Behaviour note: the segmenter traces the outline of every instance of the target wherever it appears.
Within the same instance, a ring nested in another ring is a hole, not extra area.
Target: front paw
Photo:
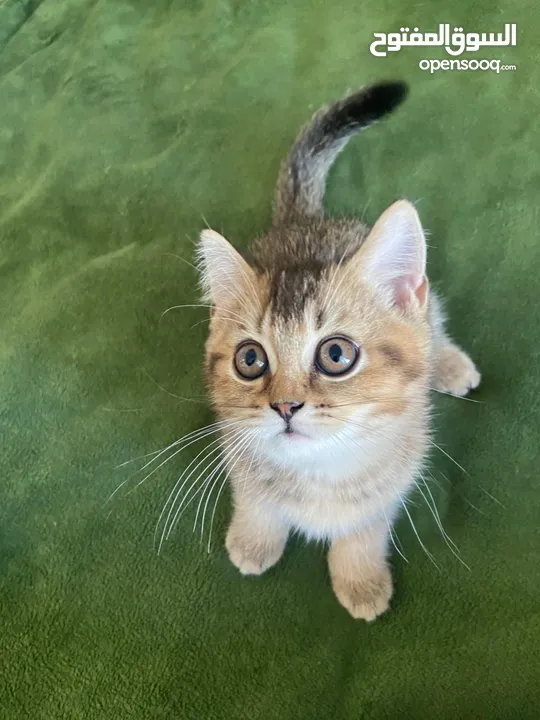
[[[391,573],[385,566],[376,570],[372,569],[367,570],[363,576],[346,578],[338,576],[332,578],[332,584],[335,595],[339,601],[355,619],[361,619],[371,622],[388,609],[392,593],[392,582]]]
[[[247,536],[237,534],[232,525],[227,535],[226,546],[230,560],[238,569],[244,575],[259,575],[278,562],[283,552],[285,545],[285,540],[276,541],[269,543],[264,543],[259,540],[251,539]]]
[[[441,349],[436,360],[436,364],[434,378],[434,389],[454,395],[459,396],[465,396],[479,385],[481,376],[474,363],[467,354],[457,347],[453,345],[447,345]]]

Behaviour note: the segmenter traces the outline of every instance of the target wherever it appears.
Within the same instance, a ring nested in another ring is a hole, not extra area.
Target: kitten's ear
[[[419,217],[413,205],[409,201],[401,200],[391,205],[378,219],[359,253],[365,278],[388,297],[392,303],[404,310],[413,304],[424,308],[428,295],[428,282],[426,276],[426,243]]]
[[[247,282],[252,282],[253,271],[249,265],[225,238],[213,230],[205,229],[201,234],[197,251],[198,265],[201,275],[200,280],[205,300],[217,306],[225,306],[232,298],[237,297],[238,287]]]

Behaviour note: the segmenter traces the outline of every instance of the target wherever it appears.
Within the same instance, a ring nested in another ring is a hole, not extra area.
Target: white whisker
[[[230,322],[236,324],[239,328],[244,328],[245,323],[241,322],[238,320],[234,318],[230,317],[226,317],[227,322]],[[204,323],[208,323],[213,319],[210,317],[208,317],[193,324],[189,329],[191,330],[200,325]]]
[[[216,429],[212,429],[204,432],[191,438],[185,438],[190,440],[186,443],[182,443],[180,447],[173,453],[163,461],[141,480],[137,484],[135,488],[139,486],[164,465],[186,448],[193,444],[210,435],[211,435],[218,431]],[[145,467],[147,466],[152,463],[147,463]],[[158,458],[156,458],[151,462],[153,462]]]
[[[159,454],[165,452],[176,444],[179,440],[175,440],[174,442],[162,449],[159,449],[131,459],[123,462],[115,466],[115,469],[119,469],[139,460],[154,456]]]
[[[160,320],[169,312],[176,309],[191,308],[204,308],[217,309],[221,312],[228,313],[233,316],[236,316],[239,320],[243,322],[244,320],[241,315],[230,310],[222,308],[217,308],[216,306],[209,304],[183,304],[169,307],[160,315],[159,320]]]
[[[492,500],[501,507],[506,510],[507,508],[505,505],[490,493],[486,490],[483,487],[479,486],[479,489],[483,492]]]
[[[172,502],[167,517],[165,521],[161,538],[158,550],[158,555],[166,535],[169,521],[175,505],[176,499],[187,481],[191,475],[182,483],[183,479],[192,466],[203,453],[207,453],[207,458],[209,448],[221,442],[223,438],[217,438],[199,452],[182,473],[173,488],[167,499],[158,519],[156,526],[156,531],[154,537],[154,543],[159,525],[173,497],[175,498]],[[226,437],[240,431],[233,428],[231,431],[229,428]],[[241,421],[237,421],[233,424],[237,425]],[[176,490],[180,486],[179,491]],[[210,454],[213,454],[213,450]]]
[[[434,512],[434,516],[442,535],[449,544],[450,544],[458,554],[460,552],[458,547],[448,534],[444,528],[440,516],[433,494],[424,476],[420,472],[420,478],[430,498],[432,507]],[[416,485],[425,500],[424,494],[419,485],[415,482]]]
[[[205,466],[187,490],[178,507],[175,514],[170,523],[166,538],[168,539],[174,527],[194,499],[200,492],[206,488],[208,480],[206,479],[201,482],[191,497],[189,497],[192,490],[199,482],[202,476],[206,474],[211,467],[217,464],[217,467],[212,471],[211,476],[212,478],[224,465],[226,461],[220,454]],[[236,434],[233,440],[234,444],[233,447],[237,447],[239,443],[241,443],[248,431],[240,430]],[[187,483],[197,468],[195,468],[185,480],[183,486]],[[210,454],[217,452],[221,453],[223,449],[221,445]],[[208,459],[208,454],[199,464],[197,467],[201,465],[204,461]],[[181,487],[176,497],[180,496]]]
[[[402,549],[399,548],[394,539],[394,533],[397,540],[399,542],[397,534],[392,526],[384,509],[382,506],[382,503],[379,503],[389,532],[389,536],[392,543],[395,549],[405,562],[409,563],[409,562]]]
[[[228,469],[228,473],[226,473],[224,478],[218,491],[214,505],[210,523],[210,527],[208,541],[207,552],[210,553],[212,532],[215,515],[219,500],[229,475],[243,455],[247,444],[249,443],[254,436],[256,432],[253,430],[240,450],[240,453],[232,466]],[[202,523],[204,523],[204,511],[203,514],[203,518]],[[211,491],[209,497],[211,496]]]
[[[209,499],[215,486],[219,479],[219,476],[223,470],[227,472],[226,463],[227,465],[227,457],[224,457],[222,462],[218,467],[213,470],[211,474],[204,483],[203,491],[199,501],[193,527],[193,532],[195,531],[201,507],[205,497],[208,498],[205,505],[201,523],[201,543],[203,539],[205,514]],[[216,474],[218,475],[213,485],[209,487]],[[237,443],[234,447],[229,449],[230,452],[235,448],[237,448],[239,443]],[[210,487],[210,489],[207,497],[206,495],[206,490]]]
[[[408,559],[405,555],[402,547],[396,532],[389,522],[385,512],[383,510],[389,531],[391,541],[395,549],[405,562],[409,563]],[[399,546],[396,543],[396,539]],[[393,538],[395,534],[395,539]]]
[[[422,478],[427,491],[428,491],[432,501],[431,505],[419,484],[415,481],[416,486],[423,498],[437,524],[443,538],[448,547],[453,554],[466,569],[470,571],[471,569],[468,564],[464,562],[459,553],[459,550],[457,546],[444,529],[439,513],[430,489],[424,479]]]
[[[206,490],[212,478],[221,472],[225,465],[225,458],[220,454],[206,465],[186,491],[177,509],[174,517],[171,522],[166,538],[168,539],[173,529],[178,523],[198,494],[202,492],[197,509],[196,518],[192,532],[194,532],[197,519]],[[201,478],[215,465],[208,478],[207,476],[200,482]],[[220,453],[223,448],[219,447]],[[198,484],[198,488],[194,489]]]
[[[406,504],[401,496],[399,498],[401,503],[410,522],[412,528],[422,548],[435,567],[440,571],[440,568],[437,564],[431,552],[427,548],[423,542],[418,532],[410,514],[407,508]]]
[[[136,461],[140,459],[144,459],[148,457],[155,456],[141,468],[136,471],[135,474],[144,471],[146,468],[159,459],[159,457],[172,448],[177,446],[194,437],[200,439],[206,435],[218,431],[209,429],[224,425],[222,421],[207,426],[192,432],[175,441],[161,450],[158,450],[125,462],[116,467],[119,468]],[[104,503],[105,506],[117,493],[124,485],[132,479],[133,475],[131,475],[118,486]],[[176,452],[172,454],[155,469],[156,470],[171,459],[187,445],[185,445]],[[137,487],[150,477],[151,473],[141,481],[134,487]],[[228,423],[231,421],[224,421]]]
[[[193,264],[189,261],[182,257],[178,255],[173,253],[167,252],[168,253],[163,253],[163,256],[168,256],[176,258],[190,267],[198,273],[198,268]]]
[[[206,491],[209,487],[213,479],[216,475],[221,472],[226,464],[226,459],[222,455],[220,464],[215,468],[205,480],[202,484],[202,493],[198,503],[192,530],[193,534],[195,532],[202,505],[205,500],[206,495]]]
[[[486,404],[486,402],[479,400],[463,396],[448,392],[432,387],[427,387],[428,390],[444,395],[454,398],[478,404]]]
[[[468,477],[470,477],[469,473],[451,456],[443,449],[438,445],[432,441],[433,440],[428,439],[429,443],[434,447],[440,451],[442,453],[449,459]]]
[[[142,370],[153,383],[157,387],[165,393],[170,396],[185,402],[190,402],[198,404],[207,404],[208,401],[206,399],[194,398],[190,398],[183,396],[178,395],[170,391],[155,380],[143,366]]]

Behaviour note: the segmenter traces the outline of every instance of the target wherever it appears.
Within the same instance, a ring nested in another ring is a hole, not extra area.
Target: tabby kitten
[[[426,240],[414,205],[402,199],[387,208],[371,230],[359,219],[325,219],[322,204],[328,170],[350,137],[397,108],[408,92],[404,83],[390,82],[367,87],[320,111],[301,132],[277,179],[272,228],[252,245],[249,255],[244,259],[225,238],[211,230],[203,230],[198,248],[205,298],[213,306],[207,349],[207,376],[212,402],[219,419],[231,423],[221,435],[234,496],[234,514],[225,540],[229,557],[243,575],[263,573],[280,559],[291,529],[329,542],[328,563],[334,594],[353,617],[371,621],[388,608],[393,585],[386,557],[393,523],[421,467],[428,449],[430,388],[461,396],[478,386],[481,377],[471,359],[446,336],[440,307],[426,276]]]

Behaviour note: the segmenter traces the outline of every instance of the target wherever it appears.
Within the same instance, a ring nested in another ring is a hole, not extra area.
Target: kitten
[[[207,382],[218,419],[231,422],[221,434],[234,497],[234,514],[225,540],[229,556],[242,574],[260,574],[279,561],[291,529],[329,543],[328,563],[334,594],[353,617],[371,621],[388,608],[393,585],[386,557],[393,522],[414,482],[429,448],[429,388],[460,396],[477,387],[481,377],[471,359],[446,336],[439,304],[426,278],[426,242],[418,215],[412,204],[402,199],[387,208],[371,230],[359,219],[325,219],[322,204],[328,170],[350,137],[392,111],[406,97],[407,87],[399,82],[371,85],[318,112],[302,131],[280,171],[275,198],[272,228],[253,244],[246,260],[222,236],[211,230],[201,232],[199,255],[205,299],[213,305],[207,349]]]

